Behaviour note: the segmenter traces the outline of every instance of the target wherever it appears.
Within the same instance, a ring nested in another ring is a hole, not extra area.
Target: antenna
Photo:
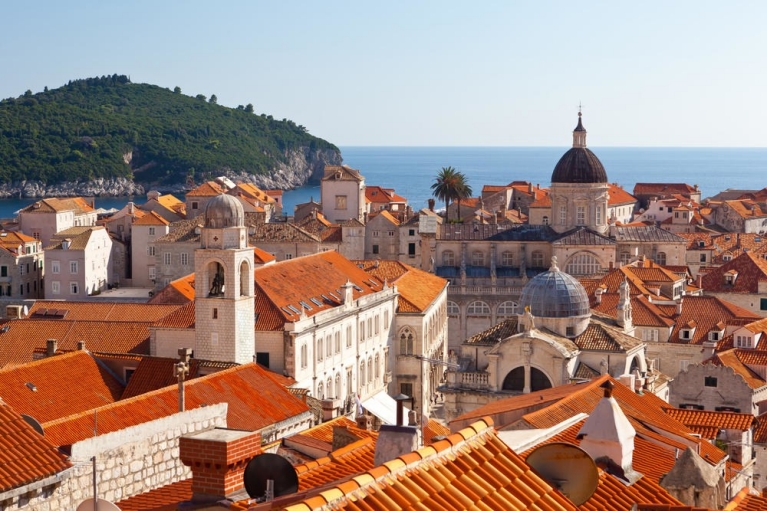
[[[558,442],[544,445],[537,448],[528,455],[526,462],[540,476],[553,487],[558,490],[578,507],[587,501],[597,489],[599,477],[596,465],[590,456],[581,448],[571,444]]]
[[[298,492],[298,477],[292,465],[284,457],[270,453],[264,453],[254,457],[248,464],[244,472],[244,486],[249,496],[254,499],[264,499],[270,486],[268,481],[272,481],[273,490],[269,493],[271,498]]]
[[[44,431],[42,425],[36,419],[31,416],[25,414],[21,414],[21,416],[26,423],[30,425],[33,429],[39,433],[39,434],[44,436]]]

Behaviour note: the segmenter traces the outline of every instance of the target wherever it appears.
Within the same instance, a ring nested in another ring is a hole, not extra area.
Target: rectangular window
[[[24,270],[24,266],[25,265],[21,264],[19,266],[19,274],[23,276],[25,272]]]
[[[285,260],[289,260],[293,258],[293,254],[289,253],[286,253],[285,256]]]
[[[414,257],[416,254],[416,244],[414,243],[409,243],[408,246],[408,254],[409,256]]]
[[[767,298],[761,298],[760,301],[760,310],[765,311],[763,310],[767,310]]]
[[[154,227],[149,227],[149,234],[150,236],[154,236],[156,233],[156,228]]]
[[[576,225],[577,225],[581,226],[586,224],[586,207],[584,206],[577,206],[576,213]]]
[[[79,292],[79,288],[78,283],[74,282],[71,282],[70,285],[70,294],[75,295],[77,295]]]
[[[359,324],[359,338],[360,342],[364,341],[365,336],[364,331],[365,333],[364,326],[364,321],[360,321]]]
[[[2,266],[0,266],[0,276],[3,277],[7,277],[8,275],[8,266],[4,265]],[[56,271],[52,272],[55,273],[59,273]]]
[[[323,360],[324,352],[323,339],[319,338],[317,341],[316,349],[316,353],[317,361],[321,361]]]
[[[387,232],[389,237],[394,237],[395,235],[395,231],[391,230]]]
[[[414,236],[415,234],[415,229],[409,229],[409,236]]]
[[[335,332],[334,336],[334,340],[335,352],[336,354],[340,353],[341,349],[340,332],[339,330],[339,332]]]
[[[151,257],[153,257],[156,255],[155,248],[154,246],[147,246],[147,255]]]
[[[51,287],[52,293],[56,295],[60,294],[60,282],[56,281],[52,281],[51,283]]]
[[[301,368],[306,368],[307,366],[307,351],[308,349],[306,344],[301,345],[301,357],[300,364]]]
[[[189,264],[189,257],[188,253],[184,253],[186,252],[180,254],[180,261],[181,265],[186,266]]]
[[[707,387],[717,387],[717,378],[715,377],[705,377],[704,380],[704,385]]]
[[[153,267],[149,267],[149,279],[151,280],[155,280],[156,278],[156,267],[152,266]]]
[[[700,254],[700,262],[706,262],[706,255],[707,254],[704,253]]]
[[[379,237],[380,235],[380,231],[377,230],[373,230],[372,233],[373,237]]]
[[[171,265],[172,263],[172,255],[170,252],[167,252],[163,253],[163,261],[165,265]]]
[[[372,247],[372,253],[375,254],[379,254],[379,245],[375,244]]]
[[[601,206],[598,205],[596,208],[596,223],[597,225],[601,225],[602,223],[602,211]]]
[[[212,319],[218,319],[218,310],[217,308],[213,308],[212,311]]]
[[[560,225],[565,225],[567,222],[567,207],[563,205],[559,207],[559,221]]]
[[[267,368],[269,368],[269,353],[267,352],[257,352],[256,355],[256,363],[263,366]]]
[[[400,386],[400,393],[410,397],[414,396],[413,395],[413,384],[411,383],[401,383]]]
[[[340,210],[346,210],[347,208],[347,197],[344,195],[337,195],[335,198],[335,209]]]
[[[346,346],[351,348],[352,344],[352,328],[351,326],[347,326],[346,335]]]
[[[195,201],[191,202],[191,209],[193,210],[197,210],[199,207],[199,203]]]
[[[70,264],[70,273],[73,274],[77,274],[78,272],[78,262],[76,261],[71,261]]]

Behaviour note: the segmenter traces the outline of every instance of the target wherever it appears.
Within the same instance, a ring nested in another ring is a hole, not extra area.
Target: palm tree
[[[456,197],[457,188],[460,182],[459,172],[451,166],[441,168],[436,177],[435,181],[431,186],[434,195],[437,199],[444,200],[446,205],[445,212],[446,217],[450,201]]]
[[[460,204],[462,199],[470,198],[473,192],[471,187],[468,183],[466,176],[461,172],[457,172],[457,174],[459,181],[456,187],[456,192],[454,198],[457,202],[457,207],[456,220],[459,220],[460,214]]]

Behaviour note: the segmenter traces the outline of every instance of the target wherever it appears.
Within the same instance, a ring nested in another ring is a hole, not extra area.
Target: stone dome
[[[590,315],[589,299],[585,289],[574,277],[560,270],[556,265],[556,258],[552,258],[552,265],[549,270],[538,275],[529,281],[523,289],[520,300],[520,305],[524,308],[529,306],[531,314],[535,317],[546,318],[565,318]]]
[[[551,183],[608,183],[606,172],[602,164],[596,155],[586,147],[573,147],[564,154],[556,165],[551,178]]]
[[[586,147],[586,137],[587,133],[582,123],[582,114],[579,110],[578,117],[578,123],[573,132],[573,147],[564,154],[556,165],[551,178],[551,183],[608,183],[606,172],[602,164],[595,154]]]
[[[204,214],[206,228],[216,228],[239,227],[244,226],[244,210],[242,205],[238,199],[230,195],[225,194],[221,194],[208,201]]]

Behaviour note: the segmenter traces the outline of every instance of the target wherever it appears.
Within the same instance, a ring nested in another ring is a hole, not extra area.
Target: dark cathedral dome
[[[551,178],[551,183],[608,183],[606,172],[602,164],[596,155],[586,147],[586,131],[582,124],[581,117],[581,112],[579,112],[578,124],[573,133],[573,147],[564,154],[556,165]]]
[[[242,205],[238,199],[230,195],[224,194],[220,194],[209,201],[206,206],[204,214],[205,222],[205,227],[211,228],[244,227],[244,210]]]

